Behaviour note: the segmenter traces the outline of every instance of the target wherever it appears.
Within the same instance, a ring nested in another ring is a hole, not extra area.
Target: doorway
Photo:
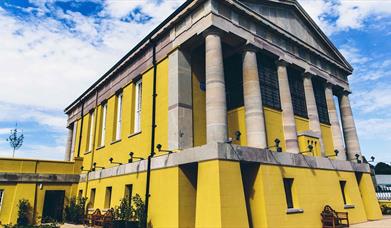
[[[64,199],[65,195],[65,191],[63,190],[47,190],[45,192],[44,207],[43,205],[42,221],[43,223],[48,222],[58,221],[62,221],[63,217]]]

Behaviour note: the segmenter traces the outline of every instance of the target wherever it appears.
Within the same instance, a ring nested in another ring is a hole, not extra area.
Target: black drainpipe
[[[156,125],[156,95],[157,97],[156,88],[157,73],[156,52],[156,46],[155,42],[151,39],[150,38],[150,42],[152,45],[152,50],[153,54],[152,58],[153,68],[153,90],[152,99],[153,97],[152,104],[152,119],[151,140],[151,151],[149,157],[148,155],[147,172],[146,188],[145,199],[145,209],[144,222],[143,220],[144,226],[142,227],[146,228],[148,224],[148,211],[150,192],[150,187],[151,165],[151,160],[152,158],[155,154],[154,150],[155,148],[155,130],[157,126]]]
[[[33,214],[33,218],[32,220],[33,224],[36,224],[36,219],[37,207],[37,203],[38,187],[38,182],[35,182],[35,188],[34,197]],[[37,173],[37,169],[39,161],[37,159],[35,162],[35,167],[34,174],[36,175]]]

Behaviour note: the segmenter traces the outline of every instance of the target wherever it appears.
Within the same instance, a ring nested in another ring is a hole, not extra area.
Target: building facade
[[[154,152],[151,162],[150,189],[148,223],[155,227],[293,227],[298,224],[302,227],[321,227],[320,214],[326,204],[339,211],[348,211],[351,224],[382,218],[367,164],[362,163],[362,156],[349,100],[350,91],[348,77],[353,69],[331,42],[295,0],[254,1],[250,0],[199,0],[187,1],[154,30],[66,109],[69,133],[65,160],[82,159],[82,166],[89,171],[81,173],[76,193],[89,198],[88,208],[106,209],[118,205],[122,197],[138,193],[143,196],[146,192],[148,156]]]

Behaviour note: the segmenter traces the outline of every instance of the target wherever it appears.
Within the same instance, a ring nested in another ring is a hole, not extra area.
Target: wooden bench
[[[349,223],[348,214],[347,212],[337,212],[330,207],[332,206],[326,205],[323,210],[321,214],[322,222],[323,228],[332,228],[349,227]]]
[[[97,219],[93,224],[95,226],[100,226],[106,228],[111,228],[112,226],[113,221],[114,217],[114,210],[112,209],[108,209],[102,217],[102,215],[98,218]]]

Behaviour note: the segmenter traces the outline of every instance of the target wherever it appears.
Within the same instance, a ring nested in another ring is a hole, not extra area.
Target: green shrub
[[[20,226],[26,226],[30,225],[31,217],[31,206],[28,200],[24,199],[20,199],[17,206],[18,208],[18,212],[17,225]]]
[[[82,223],[84,218],[85,212],[85,207],[87,199],[88,198],[82,197],[77,197],[79,198],[73,197],[72,197],[69,202],[69,203],[64,209],[64,216],[65,222],[76,224],[78,224]]]

